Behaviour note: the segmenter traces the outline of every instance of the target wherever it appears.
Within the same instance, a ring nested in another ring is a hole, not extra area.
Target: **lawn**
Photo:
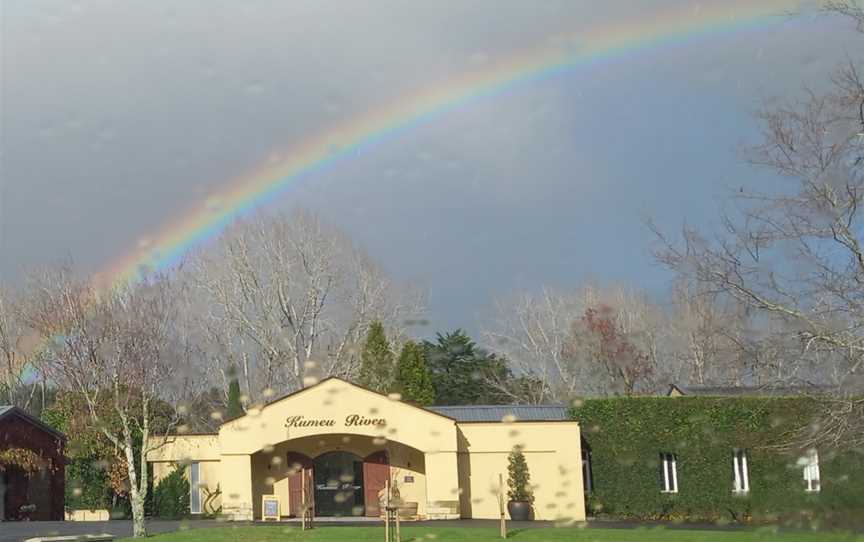
[[[514,531],[508,536],[517,542],[547,541],[552,542],[722,542],[864,542],[864,536],[844,534],[786,532],[778,533],[770,529],[760,529],[736,531],[702,531],[655,528],[643,529],[568,528],[550,528]],[[383,542],[384,535],[383,527],[363,527],[339,526],[321,527],[305,532],[296,527],[280,526],[227,526],[218,528],[202,528],[157,535],[150,538],[154,542],[274,542],[300,541],[319,542]],[[489,542],[501,540],[494,529],[471,527],[460,528],[448,527],[413,527],[407,526],[402,529],[402,542],[459,542],[464,541]]]

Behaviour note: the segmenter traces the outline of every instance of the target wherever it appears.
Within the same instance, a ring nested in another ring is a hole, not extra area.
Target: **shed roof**
[[[517,421],[565,421],[570,419],[565,405],[469,405],[465,406],[430,406],[424,408],[452,418],[460,422],[501,422],[507,417],[512,417]]]
[[[51,434],[61,439],[65,439],[66,438],[64,434],[22,409],[16,406],[0,405],[0,422],[5,418],[16,415],[24,419],[30,423]]]

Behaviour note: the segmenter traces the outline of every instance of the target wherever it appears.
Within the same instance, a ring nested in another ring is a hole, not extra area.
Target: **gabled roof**
[[[478,405],[456,406],[431,406],[423,407],[405,401],[403,405],[458,422],[501,422],[510,417],[518,421],[570,421],[566,405]],[[358,389],[387,398],[387,395],[335,376],[331,376],[323,379],[315,384],[289,393],[267,403],[264,408],[315,388],[331,380],[337,380]],[[242,414],[225,420],[222,425],[246,416],[246,412]]]
[[[0,405],[0,421],[12,416],[17,416],[23,419],[45,431],[61,439],[65,440],[66,436],[61,432],[50,426],[21,408],[14,406],[6,406]]]
[[[331,376],[323,379],[313,385],[296,390],[271,401],[263,406],[265,409],[275,404],[287,399],[314,389],[324,384],[329,381],[338,381],[360,390],[389,399],[388,395],[378,392],[336,376]],[[417,409],[426,413],[445,418],[451,421],[456,421],[456,419],[446,414],[434,411],[434,410],[416,405],[409,402],[402,402],[401,404],[408,407]],[[248,415],[245,411],[243,414],[224,420],[221,425],[227,424]]]
[[[459,422],[501,422],[511,417],[516,421],[570,421],[566,405],[467,405],[465,406],[434,406],[426,407],[427,409],[455,419]]]

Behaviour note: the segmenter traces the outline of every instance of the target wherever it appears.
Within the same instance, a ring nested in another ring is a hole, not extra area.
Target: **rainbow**
[[[679,45],[699,37],[725,34],[750,29],[758,30],[783,21],[798,5],[788,0],[716,0],[710,4],[635,16],[632,20],[598,27],[573,35],[554,36],[538,47],[498,60],[489,60],[473,71],[459,75],[333,126],[329,126],[286,149],[248,173],[223,184],[223,188],[140,240],[134,248],[108,264],[95,275],[100,288],[136,281],[144,271],[164,270],[177,263],[192,248],[210,239],[234,221],[282,195],[300,180],[353,155],[358,151],[394,137],[406,130],[479,99],[497,95],[523,83],[545,79],[578,67],[614,59],[631,52],[668,45]],[[578,50],[567,47],[577,42]]]

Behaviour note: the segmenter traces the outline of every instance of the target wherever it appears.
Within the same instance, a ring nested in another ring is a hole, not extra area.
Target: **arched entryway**
[[[423,452],[394,440],[389,440],[384,443],[368,437],[333,433],[318,437],[287,440],[255,453],[251,460],[253,516],[260,519],[262,496],[273,495],[279,498],[281,516],[298,518],[302,513],[303,494],[317,516],[330,515],[380,517],[379,500],[389,479],[393,489],[408,503],[417,503],[422,515],[426,502],[425,456]],[[350,485],[359,487],[343,487],[353,475]],[[354,491],[353,495],[344,495],[348,490]]]
[[[390,475],[390,461],[386,451],[382,450],[371,453],[363,458],[353,453],[345,451],[333,451],[320,454],[313,459],[301,453],[291,451],[287,452],[287,464],[289,468],[289,515],[296,518],[300,515],[304,473],[306,477],[307,498],[313,502],[313,507],[317,516],[363,516],[376,517],[380,516],[379,499]]]

